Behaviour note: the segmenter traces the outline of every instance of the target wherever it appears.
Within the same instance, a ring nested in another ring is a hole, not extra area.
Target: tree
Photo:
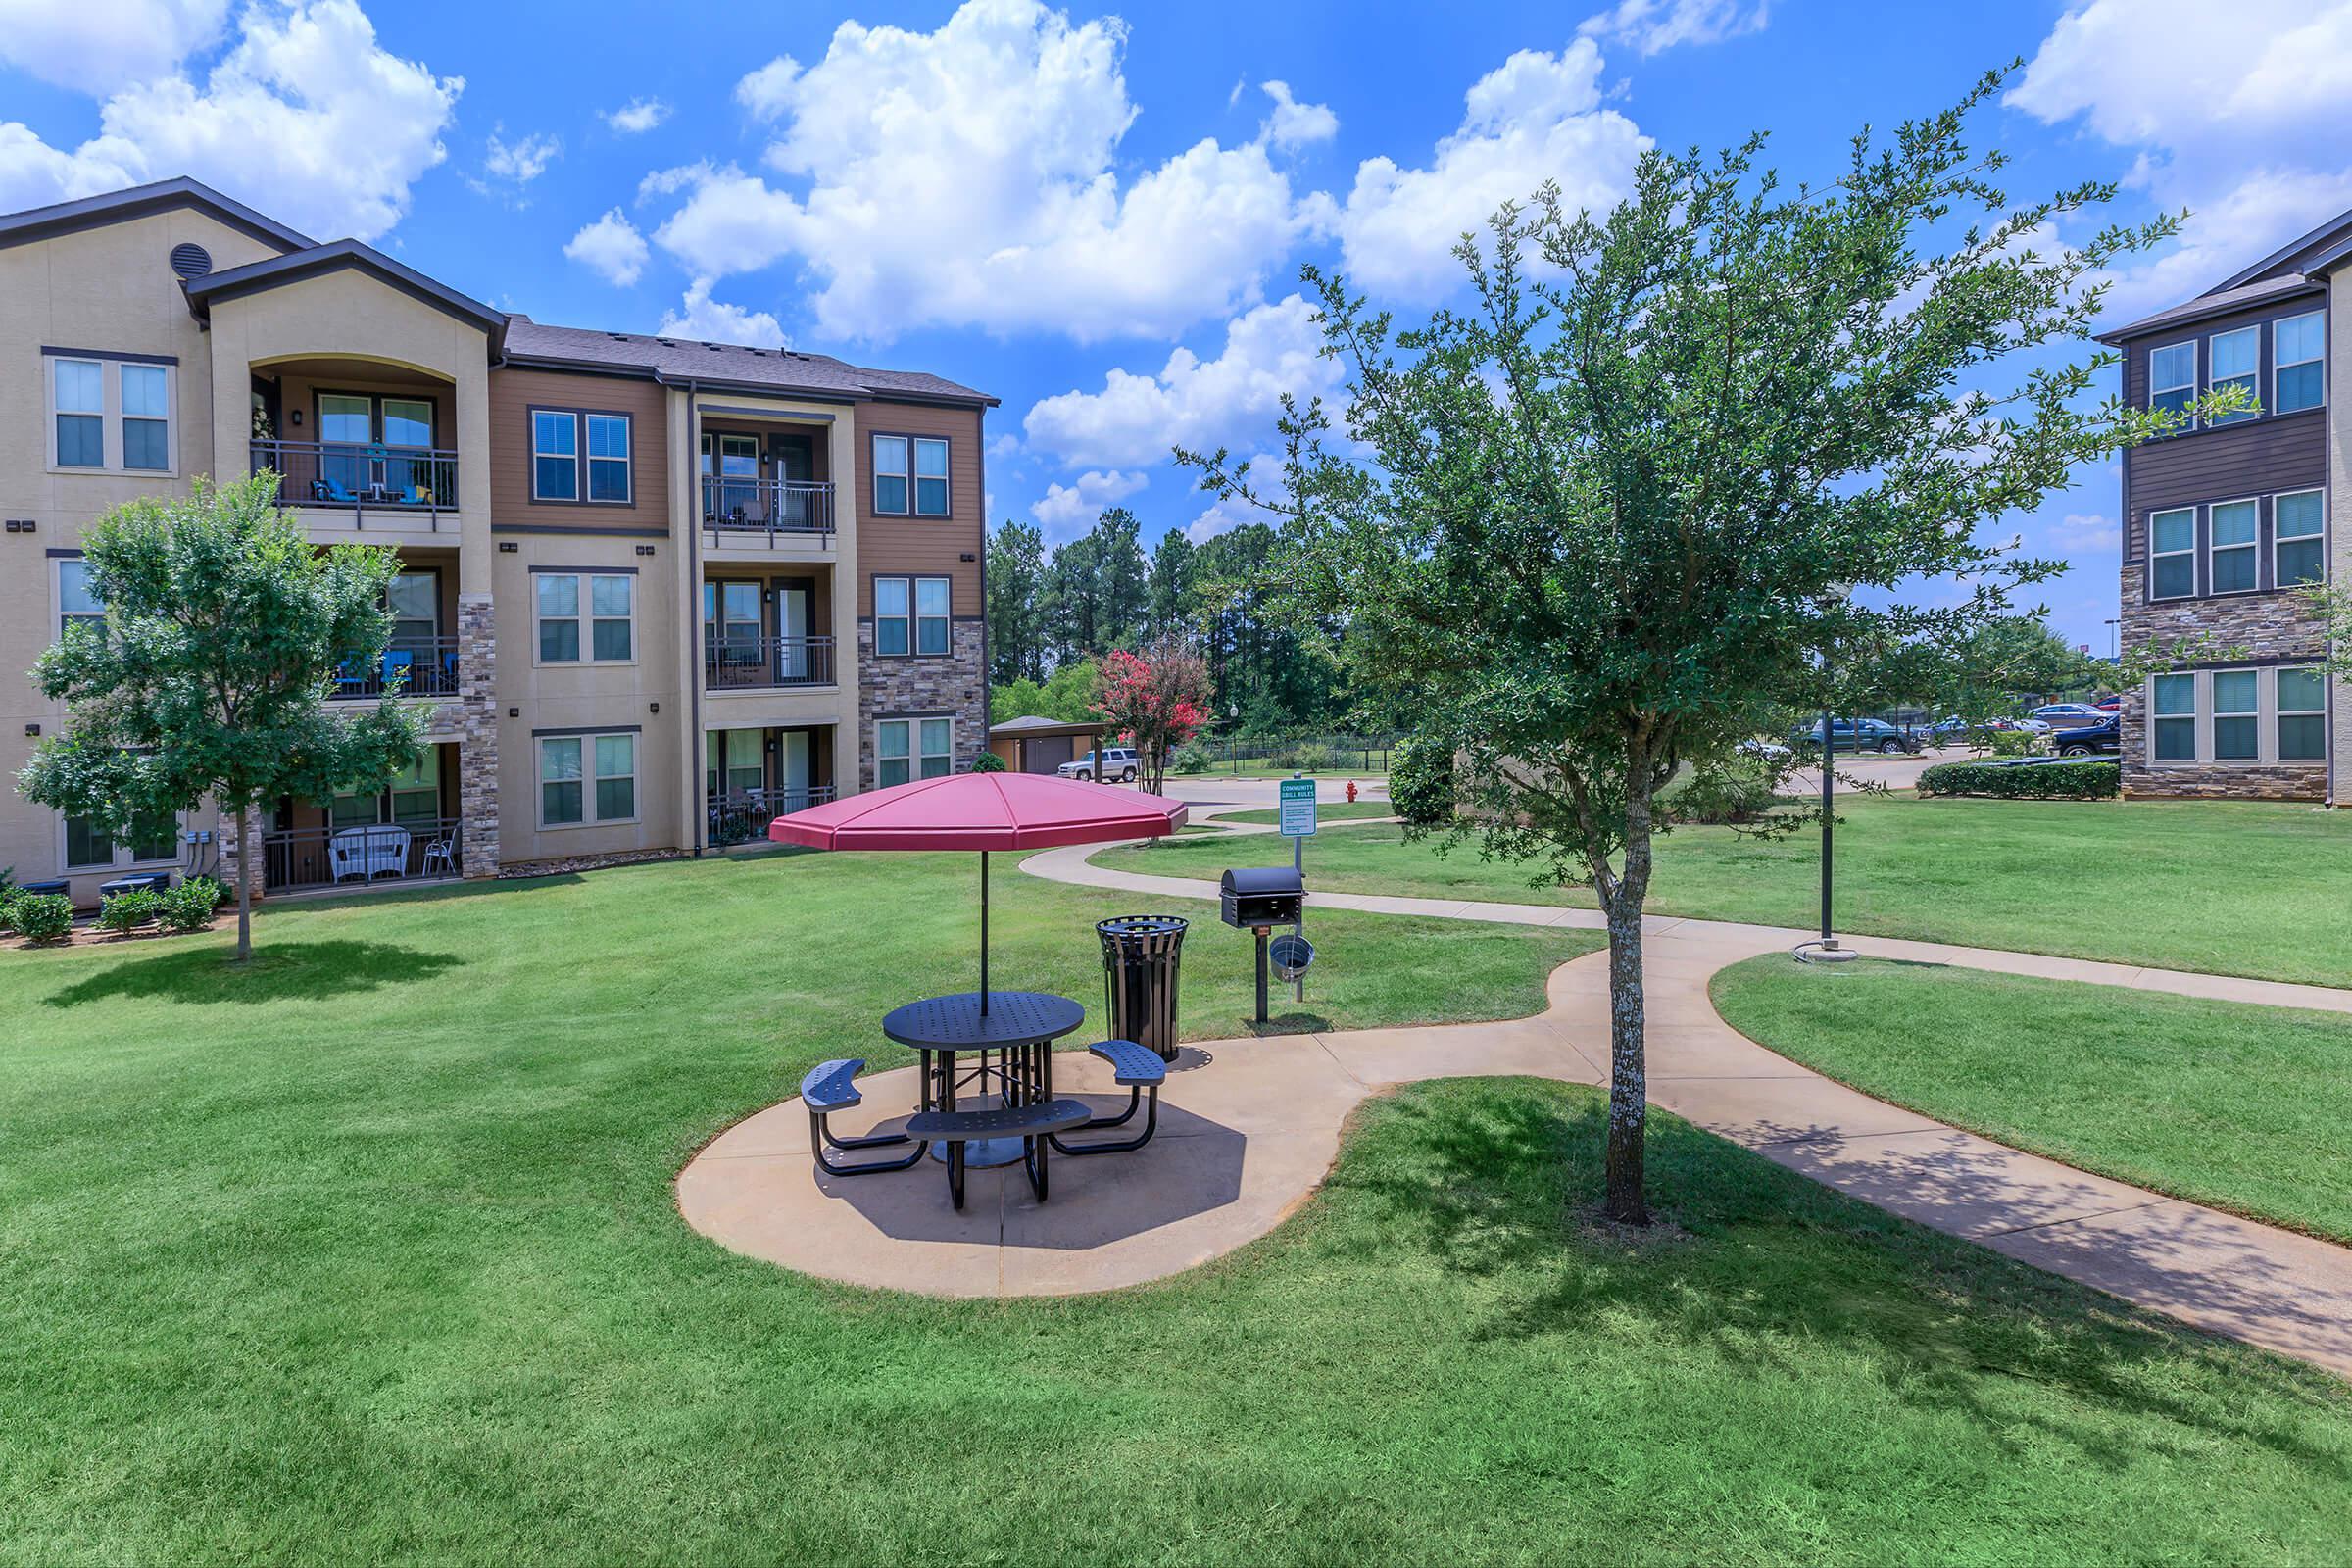
[[[1043,681],[1048,670],[1041,601],[1046,573],[1042,532],[1037,526],[1006,519],[987,543],[986,571],[991,685],[1004,686],[1017,680]]]
[[[1145,656],[1114,650],[1102,661],[1094,708],[1114,732],[1123,733],[1139,754],[1145,790],[1155,795],[1161,790],[1170,754],[1207,724],[1208,672],[1199,655],[1174,637],[1155,643]]]
[[[1162,535],[1151,558],[1144,635],[1152,642],[1190,630],[1200,609],[1196,580],[1196,548],[1182,530],[1173,529]]]
[[[27,799],[122,830],[133,821],[193,810],[208,796],[236,820],[240,856],[237,958],[250,956],[251,875],[259,847],[252,818],[259,804],[288,794],[323,800],[336,791],[380,789],[417,758],[425,716],[404,709],[390,690],[369,708],[323,704],[339,664],[377,662],[393,629],[384,595],[398,564],[393,550],[351,546],[315,551],[298,522],[275,506],[277,475],[267,472],[219,488],[199,479],[190,497],[138,499],[114,511],[83,538],[90,585],[105,607],[103,623],[75,622],[40,657],[33,674],[45,696],[70,705],[66,732],[43,741],[18,778]]]
[[[1047,570],[1041,608],[1045,640],[1058,662],[1102,655],[1114,648],[1133,646],[1140,632],[1145,612],[1147,565],[1138,538],[1141,524],[1123,508],[1105,509],[1088,534],[1055,548]]]
[[[1767,706],[1850,709],[1896,647],[1952,648],[2009,609],[2008,594],[2061,568],[1975,539],[1978,523],[2037,504],[2073,467],[2177,421],[2086,398],[2109,354],[2052,365],[2049,350],[2076,351],[2099,308],[2101,269],[2177,229],[2178,219],[2104,229],[2076,248],[2040,249],[2042,234],[2112,198],[2113,186],[2091,183],[2014,210],[1993,182],[2004,158],[1967,148],[1966,117],[2001,87],[1994,73],[1951,110],[1904,126],[1885,149],[1860,136],[1834,185],[1789,187],[1757,167],[1761,138],[1723,155],[1645,153],[1629,198],[1601,220],[1567,211],[1554,188],[1494,216],[1490,250],[1460,243],[1478,303],[1409,331],[1311,268],[1328,347],[1349,369],[1346,429],[1371,461],[1327,448],[1324,410],[1286,405],[1282,484],[1264,494],[1222,453],[1187,456],[1218,496],[1269,506],[1298,535],[1285,586],[1304,606],[1348,618],[1355,678],[1374,690],[1412,690],[1428,736],[1462,753],[1465,819],[1444,830],[1556,882],[1590,882],[1606,916],[1612,1056],[1603,1210],[1619,1222],[1646,1222],[1642,916],[1660,821],[1653,800],[1681,765],[1724,759]],[[1922,578],[1960,583],[1955,603],[1911,601]]]
[[[1043,684],[1022,678],[991,692],[991,724],[1022,716],[1042,716],[1076,723],[1092,717],[1098,668],[1094,660],[1081,660],[1058,666]]]

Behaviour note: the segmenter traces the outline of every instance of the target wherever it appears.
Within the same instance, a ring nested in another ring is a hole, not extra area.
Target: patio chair
[[[397,676],[404,693],[413,693],[415,654],[408,650],[387,649],[382,656],[382,668],[385,687],[390,690]]]
[[[356,493],[335,479],[323,477],[313,480],[311,485],[312,495],[315,500],[357,506],[362,498]]]
[[[443,832],[428,840],[422,849],[419,875],[434,875],[437,867],[442,875],[457,875],[457,845],[455,832]]]
[[[1158,1096],[1165,1077],[1166,1065],[1156,1052],[1133,1042],[1110,1039],[1089,1045],[1089,1053],[1112,1064],[1115,1084],[1131,1089],[1129,1106],[1114,1116],[1095,1116],[1075,1131],[1124,1126],[1134,1117],[1140,1105],[1148,1106],[1144,1130],[1139,1136],[1119,1141],[1072,1145],[1055,1136],[1052,1139],[1054,1148],[1067,1156],[1134,1151],[1146,1145],[1155,1133]]]
[[[901,1159],[872,1161],[855,1165],[836,1164],[827,1158],[825,1149],[850,1150],[908,1144],[909,1140],[906,1133],[844,1138],[835,1136],[829,1129],[829,1115],[862,1103],[862,1096],[854,1085],[855,1075],[866,1065],[863,1057],[828,1060],[817,1065],[803,1080],[800,1092],[811,1119],[811,1153],[820,1172],[839,1177],[909,1169],[928,1152],[928,1141],[916,1143],[912,1152]]]

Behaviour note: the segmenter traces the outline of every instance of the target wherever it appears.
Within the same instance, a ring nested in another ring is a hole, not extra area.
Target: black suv
[[[2104,755],[2120,755],[2120,717],[2110,717],[2100,722],[2082,727],[2059,730],[2049,736],[2049,743],[2060,758],[2081,758]]]

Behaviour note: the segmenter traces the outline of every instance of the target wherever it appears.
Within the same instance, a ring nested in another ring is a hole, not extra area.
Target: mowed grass
[[[1395,815],[1395,808],[1387,801],[1359,801],[1353,802],[1317,803],[1318,827],[1323,824],[1376,819]],[[1215,821],[1250,824],[1278,825],[1280,812],[1278,808],[1228,812],[1217,817]]]
[[[1716,1006],[1731,1025],[1772,1049],[1882,1099],[2072,1165],[2342,1242],[2352,1242],[2352,1016],[2130,992],[2105,986],[1869,959],[1834,968],[1797,965],[1775,954],[1722,970],[1711,983]]]
[[[670,1196],[674,1170],[711,1130],[784,1094],[809,1059],[882,1051],[871,1022],[885,1004],[965,981],[969,861],[780,856],[749,863],[637,867],[541,887],[273,909],[249,971],[224,971],[218,940],[6,956],[0,978],[11,1037],[0,1058],[0,1560],[31,1564],[247,1562],[2298,1562],[2329,1557],[2352,1500],[2352,1389],[2323,1374],[2180,1328],[1849,1200],[1662,1115],[1652,1124],[1651,1188],[1667,1223],[1637,1241],[1588,1225],[1604,1105],[1592,1091],[1508,1079],[1425,1085],[1367,1104],[1326,1188],[1279,1232],[1200,1270],[1135,1292],[1059,1300],[953,1302],[835,1288],[733,1255],[686,1231]],[[1333,917],[1321,923],[1333,1017],[1522,1007],[1570,935]],[[1085,921],[1121,906],[1075,890],[1004,878],[997,921],[1003,980],[1090,996],[1095,960]],[[1184,974],[1196,1021],[1237,1009],[1237,946],[1197,925]]]
[[[2352,816],[2298,805],[2241,802],[2079,803],[1925,799],[1906,794],[1842,801],[1835,838],[1836,924],[1842,931],[2337,986],[2352,986],[2352,920],[2343,917],[2352,877]],[[1819,829],[1775,842],[1704,827],[1680,829],[1659,840],[1650,906],[1653,912],[1805,928],[1819,919]],[[1592,907],[1589,889],[1529,886],[1527,866],[1481,860],[1474,842],[1442,854],[1435,842],[1403,843],[1401,826],[1366,825],[1316,837],[1305,851],[1310,889]],[[1095,857],[1101,865],[1213,880],[1225,865],[1253,863],[1266,853],[1261,843],[1199,838],[1113,850]]]

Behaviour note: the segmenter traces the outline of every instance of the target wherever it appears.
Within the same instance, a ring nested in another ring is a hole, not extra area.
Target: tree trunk
[[[240,805],[237,813],[239,855],[237,938],[235,957],[240,962],[250,959],[251,936],[252,886],[259,847],[253,832],[251,805]]]
[[[1628,776],[1624,872],[1602,898],[1609,940],[1611,1073],[1605,1169],[1604,1212],[1612,1220],[1636,1226],[1648,1224],[1644,1185],[1646,1095],[1643,966],[1642,917],[1652,863],[1650,791],[1647,759],[1638,753]]]

